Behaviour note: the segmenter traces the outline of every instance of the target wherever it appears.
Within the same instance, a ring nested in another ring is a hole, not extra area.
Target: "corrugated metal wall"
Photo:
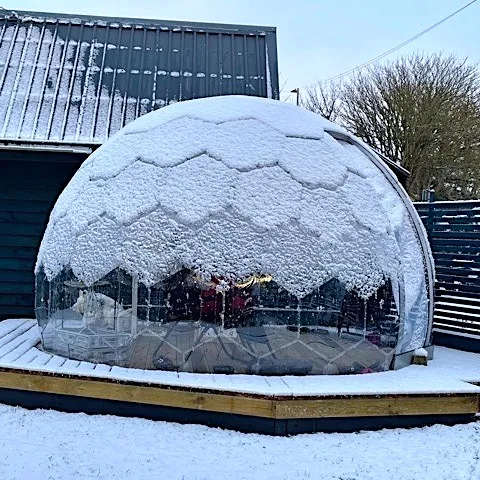
[[[4,15],[0,22],[0,139],[49,140],[100,144],[127,123],[141,115],[170,103],[194,98],[218,95],[239,94],[278,98],[278,78],[275,29],[271,27],[254,27],[137,20],[107,19],[21,13],[18,17]]]

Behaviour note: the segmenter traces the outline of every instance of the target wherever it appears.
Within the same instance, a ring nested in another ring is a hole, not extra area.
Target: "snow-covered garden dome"
[[[394,175],[375,153],[346,131],[315,114],[286,103],[253,97],[229,96],[195,100],[171,105],[133,121],[86,159],[55,204],[40,248],[36,269],[36,308],[44,349],[74,358],[132,367],[201,372],[276,374],[362,373],[389,369],[395,356],[429,344],[432,304],[432,262],[424,232],[410,201]]]

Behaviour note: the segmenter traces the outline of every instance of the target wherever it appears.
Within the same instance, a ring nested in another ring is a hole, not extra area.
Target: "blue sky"
[[[336,75],[378,55],[411,37],[466,4],[469,0],[336,0],[228,0],[83,0],[78,2],[61,0],[1,0],[2,7],[21,10],[44,11],[99,15],[231,23],[268,25],[277,26],[280,83],[284,85],[284,93],[297,86],[302,86]],[[429,33],[383,60],[393,60],[398,56],[416,51],[452,53],[468,57],[473,62],[480,62],[480,0],[467,9]]]

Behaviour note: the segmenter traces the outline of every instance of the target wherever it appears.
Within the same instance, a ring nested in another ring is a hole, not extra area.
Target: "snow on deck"
[[[361,375],[313,376],[297,377],[288,376],[280,377],[269,377],[246,375],[198,374],[122,368],[73,360],[43,352],[35,346],[41,341],[37,324],[34,320],[13,319],[0,322],[0,368],[15,368],[54,373],[104,378],[162,385],[267,395],[292,396],[367,395],[461,393],[480,393],[480,387],[467,382],[480,382],[480,355],[441,347],[435,347],[435,358],[426,366],[412,365],[401,370]]]

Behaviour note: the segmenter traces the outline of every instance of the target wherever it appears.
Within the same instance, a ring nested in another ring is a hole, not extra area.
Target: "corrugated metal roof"
[[[173,102],[206,96],[239,94],[278,98],[278,76],[275,28],[130,19],[90,17],[24,12],[0,15],[0,139],[86,143],[102,143],[126,124],[139,116]]]

